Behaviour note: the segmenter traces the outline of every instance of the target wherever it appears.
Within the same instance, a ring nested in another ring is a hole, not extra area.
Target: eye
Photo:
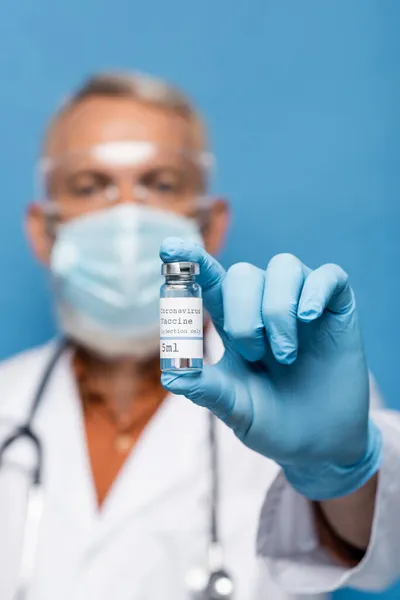
[[[92,184],[93,185],[89,185],[75,186],[72,191],[75,196],[83,197],[87,197],[95,195],[98,191],[98,187],[96,185]]]
[[[183,185],[182,178],[179,174],[171,171],[153,171],[146,174],[142,179],[142,185],[155,192],[161,195],[174,195],[179,194],[182,190]]]
[[[67,183],[66,187],[70,195],[79,198],[91,198],[103,194],[105,190],[110,184],[109,178],[100,173],[86,173],[84,174],[80,174],[70,178]]]
[[[170,193],[175,192],[178,188],[177,184],[175,182],[167,181],[158,181],[155,186],[157,190],[163,193]]]

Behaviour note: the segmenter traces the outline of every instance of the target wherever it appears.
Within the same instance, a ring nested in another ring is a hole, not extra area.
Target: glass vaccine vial
[[[160,365],[162,371],[196,372],[203,369],[203,322],[202,291],[200,286],[196,281],[196,275],[200,273],[199,264],[191,262],[162,263],[161,273],[165,276],[165,281],[160,290]]]

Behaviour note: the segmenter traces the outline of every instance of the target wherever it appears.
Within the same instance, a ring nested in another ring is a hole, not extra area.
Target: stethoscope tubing
[[[3,442],[0,447],[0,470],[4,455],[9,448],[19,440],[28,439],[34,448],[36,456],[28,497],[17,590],[13,600],[26,600],[29,588],[29,584],[32,579],[40,526],[43,512],[44,500],[44,492],[42,483],[43,467],[43,449],[41,441],[32,428],[33,422],[38,410],[57,363],[68,346],[67,340],[62,340],[57,346],[44,371],[36,391],[25,423],[17,427]],[[216,430],[216,417],[209,411],[208,420],[208,440],[210,451],[210,486],[211,490],[210,507],[210,520],[208,563],[209,579],[207,588],[204,592],[204,600],[209,600],[220,597],[212,595],[210,587],[221,572],[225,579],[229,577],[222,568],[222,546],[220,542],[218,513],[219,499],[219,479],[218,448]],[[230,596],[220,596],[228,600]]]

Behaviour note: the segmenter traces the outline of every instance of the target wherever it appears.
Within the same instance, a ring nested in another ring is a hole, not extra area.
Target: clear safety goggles
[[[158,145],[148,141],[115,141],[97,145],[62,156],[42,159],[37,167],[37,197],[41,199],[43,209],[47,214],[64,219],[71,219],[86,213],[103,209],[118,202],[135,202],[186,214],[198,212],[210,205],[210,198],[204,193],[213,163],[213,156],[207,153],[197,153],[181,152],[175,149]]]

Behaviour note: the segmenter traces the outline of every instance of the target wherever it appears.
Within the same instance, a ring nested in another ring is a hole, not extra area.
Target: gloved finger
[[[219,329],[223,328],[224,319],[222,295],[222,285],[225,275],[225,271],[218,261],[205,251],[203,247],[197,244],[174,237],[169,237],[164,240],[160,249],[160,257],[163,262],[169,262],[186,261],[198,263],[200,267],[200,274],[197,278],[198,283],[202,288],[204,305],[214,323]]]
[[[187,373],[166,372],[162,374],[161,381],[164,387],[170,392],[177,395],[184,395],[196,404],[211,409],[220,419],[226,419],[233,410],[234,400],[231,390],[231,386],[226,384],[226,376],[223,372],[212,366],[205,366],[201,372],[191,374]]]
[[[277,361],[284,364],[291,364],[296,360],[298,349],[297,320],[297,309],[305,277],[306,267],[294,256],[290,254],[281,254],[276,256],[270,261],[265,274],[265,283],[262,307],[263,320],[268,339],[274,356]]]
[[[233,376],[216,366],[207,366],[200,372],[195,374],[163,373],[161,380],[164,387],[171,393],[185,396],[196,404],[207,408],[223,421],[242,439],[250,427],[253,413],[250,404],[250,399],[244,391],[240,394],[235,394],[235,383],[233,383]]]
[[[224,322],[224,329],[232,345],[233,349],[242,355],[246,360],[253,361],[260,360],[265,353],[266,345],[265,331],[261,311],[265,277],[262,270],[248,263],[236,263],[227,272],[223,284]]]
[[[309,274],[304,284],[299,304],[298,313],[298,318],[304,321],[312,321],[320,317],[326,309],[333,313],[340,315],[347,314],[353,311],[355,307],[355,302],[354,295],[348,281],[348,275],[338,265],[332,264],[326,264],[317,269]]]

